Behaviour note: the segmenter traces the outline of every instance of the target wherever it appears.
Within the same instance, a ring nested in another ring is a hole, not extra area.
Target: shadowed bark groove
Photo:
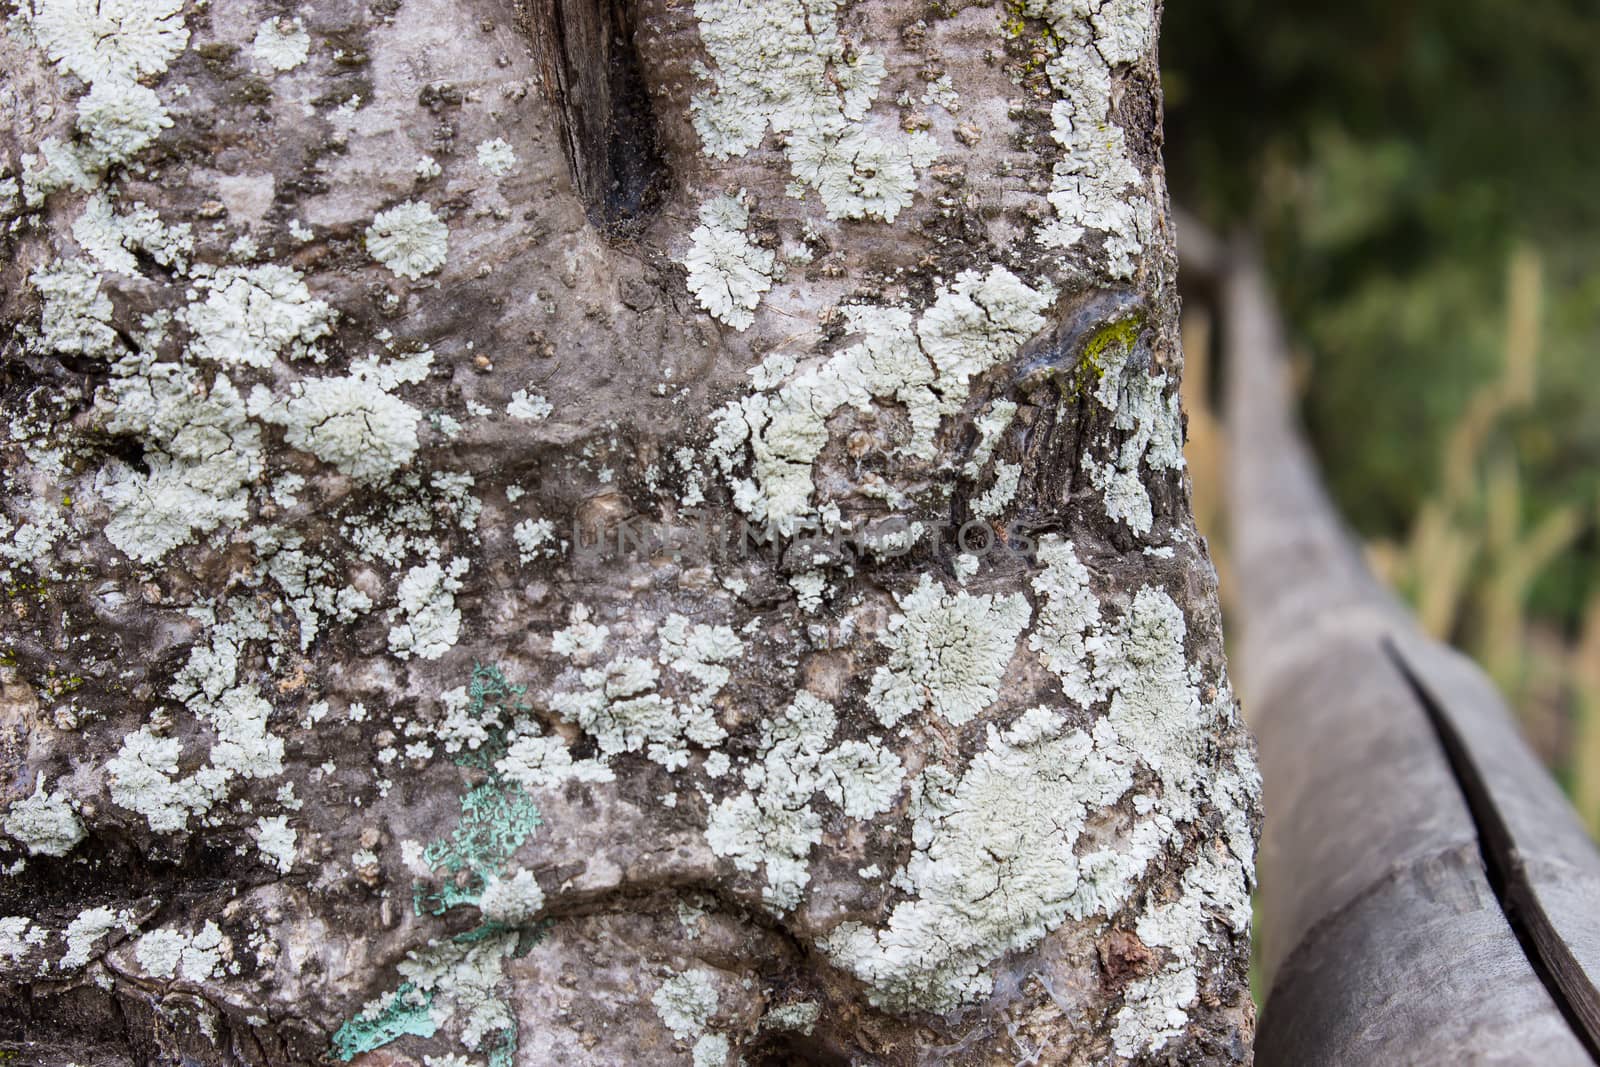
[[[613,238],[632,238],[645,228],[662,203],[672,176],[661,148],[649,90],[635,45],[633,0],[517,0],[521,24],[537,46],[544,89],[556,107],[573,183],[592,223]]]

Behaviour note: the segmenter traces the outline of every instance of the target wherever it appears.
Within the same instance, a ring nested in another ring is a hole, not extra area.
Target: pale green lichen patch
[[[77,127],[81,140],[78,157],[83,167],[90,172],[102,172],[130,159],[153,143],[163,130],[171,127],[172,121],[155,92],[141,85],[99,81],[77,104]]]
[[[0,827],[27,849],[30,855],[65,856],[85,835],[84,827],[69,796],[61,791],[51,792],[46,789],[45,776],[40,772],[33,794],[13,803]]]
[[[550,707],[594,737],[603,756],[643,750],[650,759],[673,771],[689,761],[689,743],[711,748],[726,738],[727,732],[717,721],[713,701],[732,676],[728,665],[737,661],[743,647],[736,634],[725,626],[698,624],[674,613],[660,627],[660,663],[640,656],[619,655],[604,665],[586,668],[577,673],[581,689],[557,691],[550,698]],[[558,653],[586,661],[602,648],[607,628],[592,626],[584,613],[575,615],[573,626],[554,635],[553,646]],[[679,700],[662,691],[661,666],[697,685],[678,684]]]
[[[751,791],[737,793],[720,800],[707,819],[706,840],[715,854],[733,859],[736,868],[749,872],[765,867],[766,884],[762,894],[769,907],[779,912],[795,909],[809,880],[808,859],[811,849],[822,840],[822,818],[811,802],[819,792],[838,804],[849,818],[869,818],[888,810],[903,784],[901,759],[875,738],[866,742],[848,741],[829,748],[839,720],[833,706],[803,689],[780,715],[763,723],[758,761],[745,768],[742,778]]]
[[[116,334],[111,325],[112,302],[101,290],[97,273],[82,259],[58,260],[35,270],[29,279],[42,301],[39,333],[32,346],[36,351],[103,358],[113,352],[117,344]]]
[[[0,578],[14,593],[20,586],[12,585],[18,577],[12,568],[29,568],[42,577],[59,580],[64,574],[51,565],[51,549],[70,530],[68,520],[56,503],[44,497],[36,496],[20,503],[18,521],[15,525],[9,520],[0,516]]]
[[[304,537],[276,527],[257,527],[247,534],[256,549],[269,577],[277,583],[298,623],[301,650],[308,649],[328,619],[349,624],[369,612],[373,606],[371,596],[348,584],[344,584],[335,564],[327,558],[306,550]],[[274,500],[283,506],[283,483],[296,484],[292,478],[281,479]]]
[[[987,746],[961,773],[931,766],[912,784],[913,854],[892,880],[911,897],[895,906],[884,928],[848,920],[820,942],[829,958],[867,983],[872,1002],[894,1010],[948,1011],[987,995],[995,980],[989,969],[1003,954],[1030,948],[1069,917],[1080,919],[1119,910],[1152,860],[1181,839],[1184,825],[1197,817],[1210,779],[1204,761],[1211,728],[1231,715],[1231,698],[1223,693],[1210,705],[1201,700],[1197,674],[1185,661],[1183,615],[1165,591],[1140,588],[1125,612],[1108,622],[1070,543],[1053,536],[1039,540],[1039,625],[1029,641],[1075,704],[1107,708],[1090,732],[1068,728],[1063,715],[1044,706],[1027,711],[1007,730],[989,725]],[[1232,930],[1248,918],[1248,824],[1236,813],[1230,853],[1218,853],[1199,879],[1194,902],[1162,916],[1150,936],[1177,940],[1162,931],[1182,923],[1186,944],[1217,943],[1210,907],[1222,901]],[[1119,1021],[1119,1052],[1157,1050],[1195,996],[1195,951],[1180,953],[1130,1001]],[[1117,804],[1132,792],[1133,821],[1115,838],[1080,848],[1089,817]],[[1155,776],[1160,792],[1138,792],[1134,772],[1142,767]],[[1242,807],[1250,802],[1250,787],[1243,774],[1228,800]]]
[[[734,478],[735,504],[747,515],[788,534],[823,512],[810,500],[814,489],[812,467],[829,441],[827,419],[846,405],[870,413],[874,398],[892,399],[904,406],[911,433],[902,451],[927,460],[936,456],[935,435],[944,416],[957,412],[970,393],[971,379],[1015,354],[1047,322],[1041,313],[1054,300],[1055,290],[1048,283],[1032,288],[998,265],[987,272],[964,271],[918,319],[909,309],[849,304],[841,308],[848,332],[862,338],[821,363],[795,373],[794,358],[777,354],[757,369],[757,392],[720,410],[712,450],[726,473],[733,477],[745,452],[751,457],[749,478]]]
[[[1124,993],[1124,1004],[1117,1013],[1112,1038],[1118,1054],[1131,1057],[1162,1046],[1184,1032],[1198,992],[1197,960],[1203,949],[1226,949],[1226,937],[1216,929],[1218,918],[1232,934],[1243,935],[1250,929],[1251,909],[1245,880],[1240,877],[1238,856],[1222,862],[1215,853],[1206,853],[1182,873],[1180,897],[1172,902],[1148,901],[1134,928],[1140,939],[1147,946],[1166,950],[1169,958],[1155,974],[1134,979]]]
[[[709,1033],[699,1036],[692,1049],[692,1067],[726,1067],[731,1048],[729,1039],[726,1035],[718,1033]]]
[[[665,979],[652,995],[652,1002],[662,1023],[680,1039],[696,1037],[703,1032],[717,1007],[719,998],[713,975],[709,971],[697,969],[671,975]]]
[[[719,997],[712,973],[702,968],[669,975],[650,998],[663,1024],[680,1040],[694,1040],[691,1053],[694,1067],[725,1067],[731,1048],[727,1035],[707,1031],[707,1027],[717,1008]]]
[[[950,593],[924,574],[916,589],[897,599],[901,612],[891,617],[887,630],[878,639],[890,649],[889,662],[874,673],[868,702],[883,725],[894,726],[903,718],[928,706],[953,726],[968,723],[998,699],[1000,683],[1032,611],[1022,594],[974,596],[963,591]]]
[[[622,656],[601,667],[587,669],[578,676],[583,689],[553,694],[551,708],[595,738],[601,752],[608,755],[644,750],[651,759],[672,770],[685,765],[689,757],[687,741],[713,746],[727,735],[706,706],[681,706],[657,690],[661,673],[653,662],[637,657]]]
[[[128,160],[173,124],[156,93],[138,80],[163,72],[188,41],[180,0],[35,0],[18,11],[14,25],[22,27],[61,69],[71,72],[91,87],[76,105],[78,142],[67,145],[51,137],[39,145],[39,155],[24,154],[21,190],[26,205],[39,208],[47,196],[64,189],[93,190],[107,170]]]
[[[1168,378],[1163,374],[1151,375],[1137,367],[1126,378],[1114,410],[1113,427],[1126,434],[1122,442],[1107,441],[1112,456],[1103,461],[1089,460],[1087,464],[1091,484],[1103,494],[1106,513],[1111,520],[1123,522],[1137,534],[1148,535],[1153,525],[1152,502],[1141,471],[1141,465],[1152,471],[1175,471],[1183,469],[1181,404],[1177,390],[1167,393]]]
[[[182,14],[183,0],[35,0],[28,21],[37,42],[55,62],[87,83],[105,80],[125,83],[164,71],[172,59],[187,45],[188,37]]]
[[[327,303],[313,297],[298,271],[275,263],[252,267],[225,267],[195,281],[197,296],[178,316],[191,332],[188,353],[195,358],[213,361],[226,365],[246,365],[257,368],[269,368],[277,358],[322,357],[315,344],[330,334],[334,315]]]
[[[450,1025],[458,1030],[461,1044],[469,1050],[486,1054],[490,1067],[512,1067],[517,1043],[516,1019],[509,1003],[498,989],[504,978],[504,960],[518,951],[520,937],[517,931],[488,933],[464,940],[460,938],[430,944],[427,948],[412,952],[397,967],[410,989],[396,994],[397,999],[426,1002],[429,1018],[435,1029]]]
[[[192,227],[187,223],[170,226],[164,224],[157,213],[142,203],[136,201],[127,212],[116,212],[109,198],[102,193],[90,197],[72,229],[74,241],[105,270],[132,276],[141,274],[137,254],[146,254],[157,263],[181,272],[186,270],[194,245]]]
[[[1022,467],[1018,464],[1001,462],[996,465],[994,482],[984,493],[973,499],[971,506],[973,514],[981,518],[996,518],[1009,506],[1016,495],[1020,482]]]
[[[752,244],[745,232],[749,222],[749,213],[742,196],[737,198],[725,196],[714,197],[700,208],[700,224],[690,234],[690,247],[683,260],[688,273],[688,289],[712,316],[741,331],[751,326],[762,295],[771,288],[775,257],[773,252]]]
[[[582,662],[588,662],[603,649],[610,634],[609,627],[591,622],[592,613],[588,607],[582,604],[573,605],[570,625],[551,634],[551,645],[553,653]]]
[[[258,819],[252,834],[263,860],[282,873],[288,873],[293,867],[297,852],[297,831],[288,826],[287,817],[281,816],[264,817]]]
[[[119,929],[126,933],[132,933],[137,927],[131,911],[102,906],[83,910],[68,924],[63,933],[66,949],[59,962],[59,968],[63,971],[77,970],[88,964],[102,940]]]
[[[508,737],[532,708],[524,699],[527,688],[511,683],[496,666],[476,664],[468,684],[445,691],[440,697],[446,712],[444,719],[435,726],[434,732],[457,763],[486,769],[504,754]]]
[[[29,208],[41,207],[48,196],[65,189],[86,192],[92,190],[98,185],[100,176],[87,171],[73,146],[65,144],[52,137],[40,142],[38,154],[26,153],[22,156],[23,169],[21,186],[22,198]]]
[[[176,739],[158,736],[148,725],[125,737],[116,757],[106,763],[111,797],[117,804],[144,816],[154,832],[186,830],[191,814],[204,814],[227,795],[235,778],[269,778],[283,772],[283,741],[267,729],[271,706],[251,688],[237,687],[224,691],[217,700],[196,700],[191,703],[216,731],[210,763],[186,778],[177,775],[182,744]]]
[[[266,19],[260,24],[252,43],[252,52],[258,68],[272,72],[281,72],[293,69],[307,61],[311,41],[301,18],[278,17]]]
[[[476,148],[476,158],[480,167],[492,176],[498,178],[508,175],[516,167],[517,157],[512,145],[503,138],[497,138],[479,143]]]
[[[1061,717],[1044,708],[1035,708],[1004,732],[989,726],[987,747],[959,777],[941,768],[930,769],[913,785],[913,855],[895,881],[913,896],[895,907],[884,930],[851,921],[839,925],[821,944],[831,959],[867,983],[872,1001],[882,1007],[946,1012],[988,993],[993,981],[985,966],[1007,952],[1030,947],[1068,916],[1079,881],[1074,847],[1088,813],[1116,800],[1131,783],[1130,769],[1109,762],[1091,763],[1093,741],[1081,731],[1068,731]]]
[[[1048,668],[1058,676],[1066,696],[1075,703],[1088,707],[1104,697],[1104,687],[1083,665],[1088,662],[1088,638],[1099,627],[1100,603],[1090,586],[1090,573],[1078,558],[1071,543],[1057,537],[1041,538],[1036,555],[1042,569],[1031,583],[1041,602],[1037,626],[1028,639],[1029,647],[1039,654]]]
[[[732,0],[696,0],[695,9],[705,47],[715,67],[706,73],[713,87],[696,93],[691,104],[694,124],[707,155],[721,160],[744,155],[760,143],[769,127],[782,137],[794,178],[818,191],[830,218],[878,218],[891,221],[912,201],[918,169],[927,167],[937,155],[937,146],[925,131],[885,135],[870,131],[862,121],[872,106],[886,72],[882,58],[869,50],[848,47],[837,29],[835,0],[780,0],[755,6]]]
[[[709,703],[732,678],[731,664],[737,663],[743,650],[743,642],[729,626],[695,623],[683,615],[674,613],[667,617],[658,630],[660,657],[663,664],[678,673],[694,679],[702,687],[693,697],[698,703]]]
[[[518,548],[519,560],[523,563],[528,563],[540,558],[553,558],[559,554],[554,524],[549,519],[526,519],[516,524],[512,531],[513,539]]]
[[[1014,355],[1027,340],[1047,325],[1043,313],[1055,299],[1056,290],[1048,281],[1029,286],[1003,267],[993,266],[986,272],[964,270],[948,288],[939,292],[931,307],[919,319],[916,330],[922,347],[938,372],[934,388],[940,394],[940,414],[952,414],[966,400],[972,379]]]
[[[191,608],[191,615],[208,626],[208,641],[195,645],[167,692],[210,728],[214,736],[207,762],[186,776],[180,774],[181,741],[164,735],[170,720],[165,714],[125,736],[117,755],[106,764],[111,798],[116,804],[144,816],[155,833],[187,830],[191,816],[204,816],[230,792],[236,779],[268,779],[283,772],[284,742],[268,728],[272,708],[255,687],[239,683],[240,663],[249,642],[266,638],[268,630],[251,599],[238,598],[228,603],[231,619],[219,620],[216,606]]]
[[[1078,560],[1069,542],[1051,536],[1040,540],[1039,556],[1043,569],[1032,584],[1044,601],[1039,632],[1030,641],[1074,701],[1086,705],[1110,699],[1105,724],[1114,729],[1118,740],[1158,775],[1163,784],[1162,810],[1173,819],[1190,819],[1198,810],[1194,794],[1204,783],[1206,772],[1197,764],[1207,723],[1230,713],[1231,700],[1221,693],[1216,704],[1204,705],[1183,653],[1186,624],[1181,611],[1165,592],[1148,586],[1137,591],[1126,613],[1110,625],[1100,619],[1101,605],[1091,588],[1088,570]]]
[[[554,408],[545,397],[525,389],[517,389],[513,394],[506,408],[506,413],[513,418],[529,421],[541,421],[549,417]]]
[[[303,379],[290,384],[287,397],[277,397],[260,385],[250,393],[249,413],[268,423],[281,425],[287,443],[334,465],[341,472],[364,482],[381,482],[410,461],[419,448],[418,428],[422,420],[421,412],[392,394],[399,385],[422,381],[431,365],[432,354],[426,351],[417,357],[380,364],[375,358],[356,362],[346,376]]]
[[[162,928],[143,934],[134,945],[134,956],[141,970],[149,976],[164,979],[180,978],[186,982],[200,983],[217,975],[227,947],[222,931],[214,922],[207,920],[197,932],[189,933],[174,928]]]
[[[156,363],[147,355],[126,355],[113,366],[113,375],[98,399],[97,409],[105,415],[107,432],[134,436],[143,445],[145,472],[113,460],[98,473],[96,487],[112,511],[105,535],[126,555],[141,562],[153,562],[200,533],[243,520],[248,511],[248,487],[263,471],[263,453],[259,430],[249,422],[245,404],[227,376],[218,374],[207,391],[191,368],[177,363]]]
[[[1053,137],[1063,151],[1054,166],[1049,199],[1058,217],[1040,228],[1038,237],[1047,245],[1065,248],[1077,245],[1087,233],[1103,233],[1107,275],[1116,278],[1133,277],[1147,237],[1153,231],[1153,205],[1145,193],[1146,181],[1132,159],[1123,129],[1111,117],[1113,67],[1138,61],[1148,48],[1154,20],[1148,0],[1118,0],[1096,5],[1083,0],[1025,0],[1020,9],[1026,16],[1043,20],[1050,29],[1041,41],[1051,54],[1044,68],[1057,97],[1052,109]]]
[[[98,186],[106,171],[129,160],[153,143],[163,130],[172,127],[172,120],[156,93],[147,86],[102,80],[76,103],[78,141],[66,145],[50,137],[40,144],[40,156],[24,154],[22,184],[24,201],[31,207],[39,207],[49,195],[68,188],[86,192]]]
[[[414,655],[423,659],[437,659],[454,646],[460,635],[461,614],[455,603],[454,595],[461,587],[461,579],[470,566],[466,558],[455,558],[447,565],[432,561],[411,568],[399,584],[394,624],[388,632],[389,650],[403,660]]]
[[[481,913],[487,923],[500,926],[515,927],[529,924],[543,911],[546,897],[531,871],[521,870],[508,877],[491,876],[477,901]]]
[[[791,1031],[810,1036],[821,1016],[822,1005],[813,1001],[803,1001],[783,1005],[769,1010],[763,1016],[760,1023],[761,1030],[782,1031]]]
[[[1018,404],[1004,399],[996,399],[989,404],[975,421],[975,427],[979,436],[971,456],[961,472],[968,478],[977,478],[990,460],[1004,433],[1010,426],[1018,411]]]

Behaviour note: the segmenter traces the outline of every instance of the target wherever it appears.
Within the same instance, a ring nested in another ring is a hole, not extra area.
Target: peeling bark
[[[234,2],[32,0],[0,38],[3,454],[0,657],[0,1042],[40,1062],[463,1064],[1248,1062],[1253,1019],[1245,976],[1258,784],[1224,669],[1213,570],[1192,521],[1181,455],[1176,272],[1161,167],[1154,9],[1134,0],[937,7],[917,3],[327,0],[312,7]]]

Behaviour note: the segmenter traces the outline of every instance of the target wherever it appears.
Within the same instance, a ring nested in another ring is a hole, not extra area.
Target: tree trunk
[[[37,1062],[551,1064],[1248,1062],[1253,1020],[1245,976],[1257,780],[1224,670],[1212,567],[1191,520],[1181,454],[1175,266],[1159,153],[1156,11],[1140,0],[1032,0],[995,6],[822,0],[321,0],[315,7],[227,0],[25,0],[0,44],[4,110],[4,590],[0,922],[0,1040]]]

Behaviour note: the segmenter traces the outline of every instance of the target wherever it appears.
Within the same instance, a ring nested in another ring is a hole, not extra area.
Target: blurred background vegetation
[[[1531,740],[1564,782],[1592,829],[1600,835],[1600,269],[1600,11],[1582,0],[1179,0],[1166,5],[1162,40],[1169,182],[1174,199],[1220,233],[1249,229],[1261,240],[1303,367],[1305,420],[1337,503],[1370,548],[1373,563],[1416,607],[1425,626],[1476,656],[1516,706]],[[1196,453],[1215,448],[1201,365],[1188,386]]]

